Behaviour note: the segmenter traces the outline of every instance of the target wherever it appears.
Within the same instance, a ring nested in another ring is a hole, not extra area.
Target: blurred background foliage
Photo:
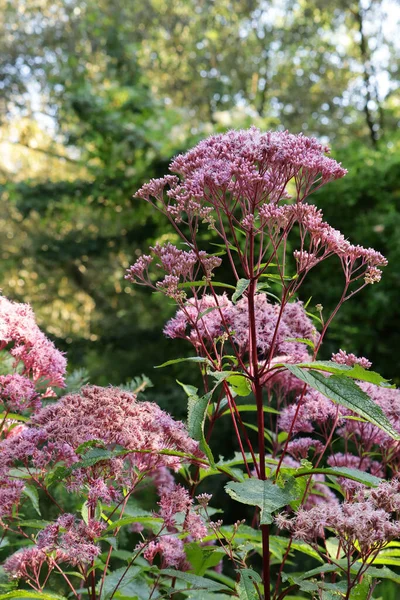
[[[324,139],[333,147],[333,155],[349,169],[348,177],[325,188],[314,197],[330,222],[356,242],[382,250],[390,260],[381,285],[371,286],[342,309],[326,345],[326,355],[339,347],[371,357],[376,369],[400,382],[400,314],[397,303],[400,290],[400,151],[399,38],[400,4],[394,0],[140,0],[0,0],[0,204],[0,285],[5,296],[32,304],[42,327],[68,355],[70,368],[88,368],[91,383],[123,383],[144,372],[156,384],[149,394],[176,415],[184,413],[183,397],[174,385],[174,371],[153,370],[153,366],[190,350],[163,338],[162,326],[173,310],[168,301],[124,282],[124,270],[142,249],[167,235],[166,223],[145,204],[131,197],[146,179],[164,174],[173,155],[186,149],[202,137],[232,127],[285,128]],[[337,297],[340,273],[336,263],[328,263],[306,286],[302,297],[329,308]]]

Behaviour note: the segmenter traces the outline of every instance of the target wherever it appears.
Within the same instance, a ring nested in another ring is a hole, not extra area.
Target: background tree
[[[32,302],[42,324],[68,352],[71,365],[88,366],[92,382],[120,382],[143,371],[154,374],[146,358],[154,344],[162,344],[158,356],[171,351],[158,332],[171,310],[166,303],[125,286],[122,273],[139,248],[165,236],[157,217],[131,195],[147,178],[164,173],[171,157],[209,132],[256,124],[264,128],[285,127],[331,140],[337,158],[345,160],[350,172],[340,191],[325,192],[326,209],[341,228],[360,229],[361,236],[390,254],[396,246],[397,181],[395,176],[400,110],[396,97],[400,49],[395,26],[400,14],[399,3],[386,0],[344,2],[317,0],[286,2],[255,0],[151,2],[41,0],[34,3],[1,1],[3,34],[0,82],[3,93],[1,134],[2,289],[14,298]],[[373,317],[377,333],[392,331],[378,298],[374,302]],[[370,346],[374,361],[381,361],[381,350],[360,331],[357,344]],[[385,277],[395,295],[397,286],[395,265]],[[373,229],[384,217],[385,225],[380,234]],[[324,285],[323,303],[329,303],[329,292]],[[155,379],[166,383],[167,376],[157,372]],[[348,316],[344,307],[342,324],[345,331]],[[335,344],[342,340],[338,329]]]

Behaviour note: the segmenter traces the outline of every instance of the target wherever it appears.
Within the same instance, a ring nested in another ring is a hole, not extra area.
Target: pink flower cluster
[[[365,369],[369,369],[372,365],[372,364],[367,358],[363,357],[356,357],[354,354],[350,353],[349,354],[344,351],[340,349],[338,352],[332,355],[331,360],[339,364],[346,365],[351,367],[357,364]]]
[[[36,390],[34,382],[27,378],[17,373],[1,376],[0,377],[0,397],[3,404],[10,410],[16,412],[22,412],[28,409],[38,410],[41,406],[41,403],[39,395]]]
[[[7,348],[15,360],[15,365],[22,364],[22,374],[28,377],[32,377],[34,382],[42,381],[51,386],[63,387],[66,367],[66,360],[62,353],[57,350],[54,345],[37,326],[33,312],[30,306],[26,304],[18,304],[0,296],[0,349]]]
[[[235,343],[239,353],[244,354],[249,350],[249,325],[248,302],[245,296],[234,305],[225,295],[206,295],[199,299],[190,299],[177,312],[175,316],[165,325],[164,332],[167,337],[188,339],[194,346],[200,346],[202,341],[209,345],[215,343],[219,337],[229,334],[230,339]],[[268,356],[274,338],[274,356],[296,356],[305,361],[308,357],[304,343],[292,340],[299,339],[307,339],[315,343],[318,339],[318,335],[311,321],[305,312],[301,302],[286,303],[280,318],[280,306],[269,302],[266,294],[260,293],[255,296],[257,345],[260,355]]]
[[[18,505],[24,485],[23,481],[4,476],[0,476],[0,522],[5,517],[11,516],[14,507]]]
[[[310,509],[300,508],[293,519],[289,519],[286,515],[279,515],[276,519],[277,525],[281,528],[287,528],[292,532],[295,538],[314,544],[319,538],[325,538],[325,529],[333,531],[338,537],[345,554],[367,560],[373,552],[380,549],[392,540],[400,536],[400,521],[396,519],[400,508],[399,498],[400,482],[396,479],[389,483],[385,482],[380,485],[373,491],[363,490],[359,492],[357,500],[340,504],[330,503],[320,504]]]
[[[81,459],[77,451],[80,445],[94,439],[102,448],[112,450],[118,445],[126,451],[97,461],[91,466],[74,469],[66,483],[71,491],[87,490],[89,504],[94,507],[99,499],[106,503],[114,502],[119,496],[118,486],[124,485],[131,489],[137,483],[139,475],[158,474],[163,467],[177,471],[182,463],[182,458],[173,454],[182,452],[192,455],[194,460],[203,457],[196,442],[190,438],[183,423],[176,421],[154,403],[137,401],[135,396],[118,388],[104,388],[93,386],[86,386],[78,393],[66,395],[56,403],[43,408],[32,417],[29,426],[24,428],[19,434],[4,440],[0,445],[4,478],[17,462],[43,470],[60,461],[69,467]],[[5,497],[3,505],[8,506],[9,502]],[[163,450],[172,454],[160,454]]]
[[[387,265],[387,261],[381,253],[373,249],[351,244],[340,232],[324,221],[322,211],[315,206],[305,203],[299,204],[288,204],[280,206],[264,204],[259,207],[260,229],[266,229],[276,245],[283,229],[287,235],[297,223],[299,230],[300,248],[295,250],[293,254],[297,264],[297,273],[302,276],[312,269],[315,265],[333,255],[337,255],[341,261],[343,270],[348,281],[355,277],[354,281],[364,277],[364,282],[371,284],[379,281],[382,273],[378,267]]]
[[[148,255],[142,255],[137,260],[127,271],[125,278],[130,281],[136,283],[149,286],[163,291],[166,295],[179,301],[185,297],[185,293],[179,288],[179,283],[189,282],[193,281],[198,277],[205,277],[208,281],[212,276],[213,270],[221,264],[222,260],[218,257],[210,255],[203,251],[195,252],[194,250],[186,251],[179,249],[170,242],[164,245],[156,244],[156,246],[150,248],[154,256]],[[154,286],[150,279],[149,271],[149,267],[155,257],[159,259],[157,265],[165,274],[164,278]]]
[[[106,527],[106,524],[99,521],[91,520],[87,524],[83,521],[77,521],[72,514],[63,514],[53,523],[49,525],[38,534],[35,546],[27,548],[12,555],[4,562],[4,569],[11,576],[28,580],[38,581],[41,569],[45,563],[50,571],[54,568],[54,564],[65,563],[75,566],[91,563],[100,553],[100,547],[96,542]]]
[[[200,540],[207,535],[207,528],[203,520],[199,514],[193,510],[193,500],[186,489],[179,485],[175,485],[173,489],[162,495],[159,503],[160,509],[159,513],[165,523],[166,527],[171,528],[175,527],[176,523],[176,515],[179,513],[184,513],[183,531],[188,533],[193,539]]]
[[[197,443],[190,438],[183,423],[176,421],[152,402],[138,402],[133,394],[111,387],[85,386],[77,393],[66,395],[55,404],[47,406],[32,417],[32,422],[46,438],[48,442],[66,443],[75,450],[80,444],[93,439],[102,441],[108,448],[118,445],[130,451],[138,450],[138,454],[132,453],[130,458],[137,469],[154,469],[163,465],[176,470],[180,469],[181,461],[180,457],[156,454],[162,450],[175,450],[198,456],[202,456]],[[142,450],[150,453],[140,454]]]
[[[160,535],[149,543],[143,543],[139,544],[138,549],[144,548],[144,556],[151,564],[158,553],[161,557],[161,562],[163,567],[175,567],[181,570],[186,570],[190,568],[184,549],[184,544],[183,539],[170,534],[180,531],[190,539],[199,541],[203,539],[208,533],[206,525],[202,518],[193,506],[193,500],[186,489],[179,485],[175,485],[161,496],[159,503],[159,514],[163,520],[165,528],[168,530],[168,534]]]
[[[211,220],[210,213],[212,209],[227,211],[239,201],[242,209],[243,217],[254,212],[254,207],[264,202],[277,202],[287,197],[286,186],[291,179],[295,180],[297,202],[301,201],[310,193],[325,183],[344,176],[347,172],[335,161],[324,155],[330,150],[313,138],[282,132],[270,132],[262,133],[257,128],[253,127],[248,130],[232,131],[214,136],[202,141],[194,148],[185,154],[175,158],[171,165],[170,170],[181,175],[181,180],[170,176],[150,182],[137,192],[137,196],[149,200],[151,196],[164,203],[168,213],[179,222],[185,212],[190,220],[195,216]],[[167,192],[168,202],[164,200],[163,191],[167,184],[170,188]],[[227,193],[231,194],[231,204],[226,204]]]
[[[167,535],[163,535],[149,542],[143,554],[144,558],[152,564],[156,555],[160,553],[162,561],[162,567],[174,567],[180,570],[187,570],[190,566],[186,558],[183,541],[175,536]]]

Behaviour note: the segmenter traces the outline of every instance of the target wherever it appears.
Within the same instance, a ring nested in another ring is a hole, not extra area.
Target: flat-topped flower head
[[[226,194],[230,194],[232,207],[240,202],[243,219],[249,214],[254,214],[254,208],[264,202],[276,203],[288,197],[286,187],[289,181],[294,179],[296,191],[296,202],[302,202],[306,196],[328,182],[344,176],[348,172],[334,160],[326,156],[330,149],[316,140],[302,135],[293,135],[286,131],[276,132],[262,132],[254,126],[247,130],[233,130],[223,134],[214,135],[202,141],[186,153],[178,156],[171,162],[170,171],[177,174],[181,177],[168,176],[144,185],[136,195],[147,200],[151,198],[162,202],[166,211],[179,222],[184,212],[190,220],[194,215],[211,221],[210,208],[226,209]],[[165,187],[170,186],[165,195]]]
[[[181,461],[179,457],[157,454],[162,450],[173,450],[201,456],[197,443],[190,438],[182,422],[176,421],[154,403],[137,401],[135,395],[114,387],[85,386],[77,393],[66,395],[55,404],[45,407],[32,417],[32,422],[49,443],[66,443],[75,450],[81,444],[90,440],[99,440],[109,447],[118,445],[128,450],[139,450],[137,454],[133,453],[131,457],[138,469],[154,469],[163,465],[175,469],[180,467]],[[140,453],[140,451],[152,451],[148,453]]]

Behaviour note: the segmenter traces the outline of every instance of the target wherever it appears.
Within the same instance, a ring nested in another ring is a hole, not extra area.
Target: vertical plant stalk
[[[256,399],[257,413],[258,442],[259,454],[259,479],[266,480],[265,465],[265,452],[264,419],[262,389],[259,372],[257,349],[257,341],[254,298],[256,292],[257,278],[253,276],[250,281],[248,289],[249,336],[249,360],[253,391]],[[263,573],[264,595],[265,600],[270,600],[270,562],[269,539],[269,525],[261,525],[262,539],[262,553]],[[254,235],[252,234],[250,238],[249,249],[249,260],[251,272],[253,274],[254,258]]]

